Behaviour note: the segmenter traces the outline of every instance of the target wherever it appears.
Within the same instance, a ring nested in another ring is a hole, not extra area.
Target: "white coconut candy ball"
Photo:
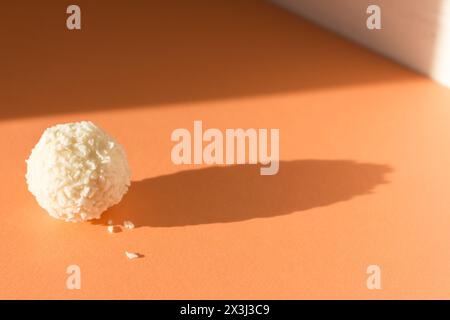
[[[122,146],[101,129],[88,120],[75,123],[60,124],[46,129],[39,141],[33,149],[27,163],[27,169],[26,178],[29,190],[36,198],[38,203],[53,217],[67,221],[76,222],[98,219],[105,210],[111,206],[120,202],[123,196],[127,191],[130,184],[130,173],[125,152]]]

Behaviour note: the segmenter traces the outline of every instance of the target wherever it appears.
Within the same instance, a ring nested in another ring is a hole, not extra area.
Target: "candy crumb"
[[[139,257],[139,254],[131,252],[127,252],[126,250],[125,255],[126,255],[128,259],[135,259]]]
[[[135,227],[133,223],[130,221],[126,220],[125,222],[124,220],[124,227],[127,229],[133,229]]]

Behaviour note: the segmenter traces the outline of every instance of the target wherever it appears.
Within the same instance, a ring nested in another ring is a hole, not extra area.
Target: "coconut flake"
[[[123,222],[125,228],[128,229],[133,229],[135,227],[133,223],[130,221],[126,220],[125,222],[124,220],[124,224]]]
[[[131,260],[131,259],[135,259],[139,257],[139,254],[131,252],[127,252],[126,250],[125,254],[127,257],[127,258]]]

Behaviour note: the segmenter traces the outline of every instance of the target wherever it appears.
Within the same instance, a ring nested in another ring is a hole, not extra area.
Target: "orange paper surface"
[[[153,1],[122,4],[80,1],[83,23],[81,31],[68,31],[65,27],[65,4],[10,4],[0,32],[8,50],[2,50],[0,85],[0,173],[0,298],[125,299],[172,299],[427,298],[450,298],[450,90],[269,4],[257,1]],[[130,190],[121,203],[104,213],[102,220],[92,223],[72,224],[52,219],[27,190],[25,161],[44,130],[55,123],[92,120],[118,140],[127,150],[133,180]],[[260,176],[258,166],[173,165],[170,136],[175,128],[193,128],[193,120],[202,120],[204,128],[280,128],[280,170],[276,176]],[[66,289],[66,267],[75,264],[81,268],[81,290]],[[381,267],[381,290],[369,290],[366,285],[368,265]],[[137,228],[109,234],[105,226],[108,219],[118,224],[131,219]],[[141,252],[142,258],[128,261],[123,252]]]

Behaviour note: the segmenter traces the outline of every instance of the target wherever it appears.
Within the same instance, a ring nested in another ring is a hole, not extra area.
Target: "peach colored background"
[[[65,4],[10,4],[0,32],[8,50],[2,52],[0,84],[0,136],[2,185],[0,191],[0,298],[126,298],[274,298],[450,298],[450,91],[397,65],[318,28],[278,8],[258,1],[155,1],[131,5],[81,1],[83,30],[76,32],[65,31]],[[131,188],[121,204],[106,212],[99,223],[70,224],[50,218],[37,204],[25,186],[25,159],[47,125],[84,119],[92,120],[113,135],[127,150],[133,174]],[[205,128],[280,128],[281,162],[278,176],[262,177],[255,166],[212,167],[172,165],[170,134],[175,128],[192,128],[193,120],[202,120]],[[382,269],[382,290],[372,292],[366,288],[366,268],[375,263]],[[66,290],[66,267],[72,263],[81,266],[82,290]],[[119,224],[125,217],[137,223],[134,230],[108,235],[104,223],[110,218]],[[125,250],[141,252],[145,257],[130,262],[124,255]]]

